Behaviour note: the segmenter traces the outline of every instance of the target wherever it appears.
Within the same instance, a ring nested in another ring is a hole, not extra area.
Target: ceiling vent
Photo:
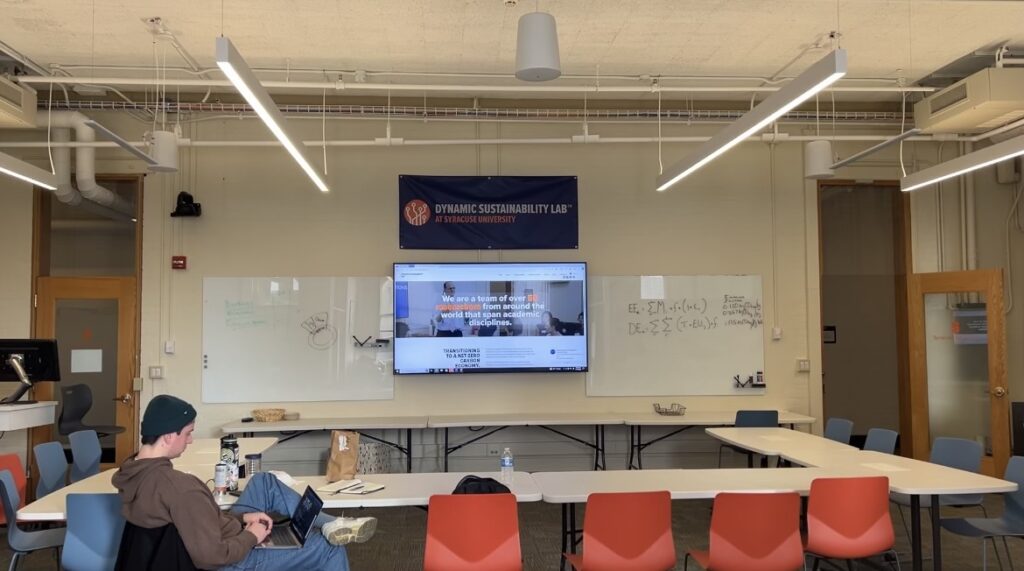
[[[980,71],[930,96],[915,104],[914,111],[916,126],[926,133],[981,133],[1001,126],[1024,117],[1024,68],[989,68]]]
[[[35,128],[37,97],[36,91],[29,87],[16,84],[0,76],[0,128]]]

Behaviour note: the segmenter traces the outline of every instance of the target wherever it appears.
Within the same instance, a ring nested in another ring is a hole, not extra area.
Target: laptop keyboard
[[[271,533],[268,537],[268,542],[274,545],[282,546],[287,545],[295,545],[296,541],[294,536],[291,532],[289,526],[285,525],[278,527],[276,526],[271,529]]]

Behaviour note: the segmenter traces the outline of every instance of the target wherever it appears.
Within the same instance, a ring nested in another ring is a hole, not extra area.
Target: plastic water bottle
[[[500,457],[500,478],[503,483],[509,484],[512,482],[514,469],[514,459],[510,448],[506,447]]]

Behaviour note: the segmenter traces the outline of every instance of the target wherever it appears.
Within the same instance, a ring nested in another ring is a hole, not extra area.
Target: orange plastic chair
[[[13,476],[20,500],[19,509],[25,505],[26,481],[26,473],[18,454],[4,454],[0,456],[0,470],[9,470]],[[0,510],[0,524],[6,524],[7,520],[2,510]]]
[[[433,495],[429,501],[424,563],[424,571],[454,571],[487,569],[493,571],[518,571],[522,569],[520,540],[516,499],[514,495],[508,493],[487,494]]]
[[[632,493],[596,493],[588,495],[583,528],[583,554],[565,554],[566,559],[579,571],[615,571],[626,569],[637,571],[662,571],[673,568],[676,563],[676,555],[671,526],[671,497],[667,491]]]
[[[811,484],[807,513],[807,538],[805,546],[808,554],[816,558],[853,560],[865,558],[894,550],[894,532],[889,509],[889,482],[886,476],[873,477],[821,478],[813,480]],[[815,560],[815,569],[820,561]]]
[[[690,550],[684,560],[684,571],[691,556],[703,567],[710,571],[792,571],[803,568],[804,561],[801,536],[799,531],[800,499],[796,492],[783,493],[720,493],[715,497],[710,527],[709,551]]]

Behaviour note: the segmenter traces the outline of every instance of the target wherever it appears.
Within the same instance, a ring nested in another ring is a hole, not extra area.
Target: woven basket
[[[282,420],[286,410],[282,408],[262,408],[252,410],[252,415],[257,422],[273,422]]]

